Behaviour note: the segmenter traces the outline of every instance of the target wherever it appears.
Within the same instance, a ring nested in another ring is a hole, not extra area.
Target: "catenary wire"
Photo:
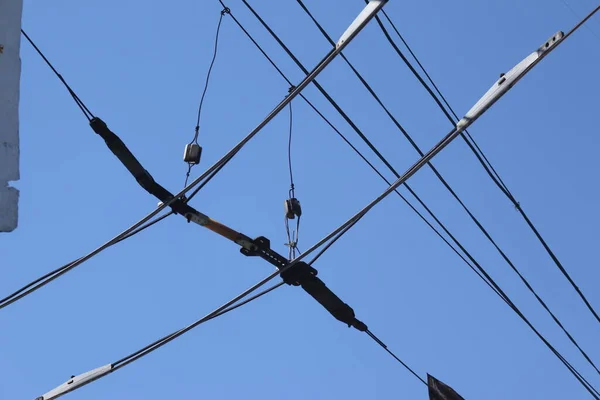
[[[169,200],[160,204],[159,207],[150,213],[135,224],[107,243],[120,239],[141,226],[174,202],[180,199],[184,199],[185,194],[206,179],[214,177],[215,173],[220,170],[253,138],[295,97],[300,94],[302,90],[323,68],[322,63],[327,60],[331,61],[330,57],[335,53],[331,49],[316,66],[311,74],[312,78],[306,78],[293,89],[286,98],[273,108],[271,112],[249,133],[241,140],[220,159]],[[43,286],[66,273],[100,252],[106,248],[105,244],[62,270],[55,275],[49,278],[35,287],[30,289],[24,295],[19,295],[19,299]],[[64,79],[55,71],[58,78],[64,83]],[[65,84],[68,90],[72,93],[69,86]],[[48,62],[49,67],[53,68]],[[85,115],[90,119],[89,115]],[[38,53],[43,56],[41,52]]]
[[[494,246],[527,288],[568,338],[571,342],[579,351],[586,360],[595,370],[600,375],[600,371],[587,353],[576,340],[554,313],[550,309],[546,303],[533,288],[527,280],[494,241],[487,231],[466,207],[464,204],[433,166],[433,164],[429,164],[432,169],[438,178],[462,206],[465,210],[488,239]],[[423,153],[412,139],[391,113],[364,78],[347,58],[341,53],[341,58],[345,61],[372,96],[378,103],[411,143],[422,157]],[[333,45],[335,44],[331,38],[320,24],[304,4],[302,0],[297,0],[298,3],[314,23],[325,38]],[[377,17],[375,18],[382,29],[385,29]],[[385,35],[389,38],[387,31],[384,31]],[[452,120],[448,114],[448,117]]]
[[[519,201],[516,199],[486,156],[471,135],[465,130],[465,134],[461,135],[463,139],[493,181],[515,207],[557,267],[573,288],[597,321],[600,322],[600,316],[567,271],[532,221],[523,209]],[[437,93],[454,117],[450,116],[438,98],[395,44],[383,24],[377,19],[379,25],[387,40],[411,71],[434,100],[450,122],[454,124],[459,118],[430,76],[418,59],[391,19],[383,9],[384,16],[390,24],[393,29],[417,63]],[[597,7],[596,10],[567,33],[563,40],[589,19],[598,9]]]
[[[295,61],[297,60],[286,47],[281,41],[268,26],[262,19],[252,8],[245,0],[241,0],[251,11],[263,25],[280,44],[288,53]],[[565,364],[576,377],[584,386],[589,391],[592,393],[592,390],[596,390],[593,388],[593,386],[591,390],[588,386],[591,386],[585,379],[565,360],[558,353],[554,353],[561,358],[562,358],[562,360]],[[306,255],[311,252],[314,248],[319,246],[330,239],[338,232],[348,226],[347,225],[347,224],[354,223],[358,220],[348,220],[344,225],[340,226],[337,230],[333,232],[325,238],[312,248],[303,254],[303,256]],[[530,326],[550,348],[551,350],[555,351],[551,345],[537,332],[533,326],[529,324]],[[319,87],[318,83],[315,80],[313,83]],[[368,207],[362,210],[366,212],[370,207]],[[363,214],[360,217],[358,213],[355,217],[361,218]],[[442,141],[442,142],[448,138],[448,136]],[[351,125],[354,125],[353,127],[356,127],[352,122]],[[373,150],[377,153],[378,153],[374,148]],[[377,199],[374,203],[378,202],[378,200]],[[299,257],[298,259],[302,258],[303,257]],[[392,167],[388,165],[390,168]]]
[[[225,7],[220,13],[215,35],[213,55],[207,72],[203,89],[198,107],[197,120],[194,130],[194,135],[189,144],[194,144],[199,145],[198,141],[200,126],[201,115],[205,98],[209,84],[212,71],[217,56],[220,31],[223,17],[228,11]],[[185,177],[184,188],[187,184],[192,170],[196,164],[192,162],[188,162],[188,169]]]
[[[187,332],[205,322],[231,311],[276,289],[285,283],[281,282],[240,303],[235,304],[240,300],[257,290],[279,275],[285,272],[294,266],[299,261],[295,260],[286,266],[274,272],[215,310],[184,328],[178,330],[157,340],[141,349],[113,363],[113,371],[117,370],[154,351]],[[314,260],[309,263],[311,266]]]
[[[390,355],[398,362],[402,365],[418,379],[427,386],[427,382],[403,361],[394,353],[390,350],[389,350],[388,346],[369,330],[365,333],[379,345]]]
[[[288,165],[290,180],[290,186],[288,194],[288,199],[290,200],[295,197],[295,186],[293,176],[292,153],[293,118],[292,103],[291,101],[289,104],[289,128],[287,152],[288,158]],[[288,246],[288,257],[290,260],[296,257],[298,238],[299,240],[299,229],[301,216],[297,215],[295,219],[296,223],[295,229],[290,229],[288,216],[286,215],[284,219],[285,228],[288,241],[286,245]]]
[[[279,274],[274,271],[271,275],[242,293],[207,315],[184,328],[178,330],[157,340],[141,349],[113,363],[113,372],[160,348],[171,341],[200,325],[210,320],[227,313],[267,294],[283,285],[283,281],[237,304],[237,302],[264,285]]]
[[[146,223],[142,223],[133,229],[129,228],[104,244],[92,252],[84,256],[50,272],[40,277],[0,300],[0,309],[4,308],[33,292],[48,284],[62,275],[98,254],[104,250],[116,244],[137,234],[173,214],[171,211],[160,217]]]
[[[199,104],[198,109],[197,116],[197,120],[195,128],[195,132],[193,140],[189,143],[197,143],[200,126],[200,122],[202,110],[206,93],[209,85],[211,75],[215,61],[217,56],[219,39],[220,30],[223,18],[223,17],[228,11],[227,9],[223,9],[220,13],[220,15],[216,31],[214,43],[214,50],[212,58],[207,73],[203,90]]]
[[[21,32],[23,35],[35,50],[42,58],[45,62],[59,79],[68,91],[86,118],[90,121],[94,116],[81,100],[71,88],[62,76],[44,54],[27,34],[22,28]]]
[[[570,11],[575,17],[579,19],[580,17],[578,14],[570,4],[565,0],[561,0],[561,1]],[[596,39],[600,40],[600,36],[588,25],[586,25],[586,28],[594,35]]]
[[[389,186],[391,183],[343,134],[340,130],[327,119],[303,94],[299,95],[339,137]],[[449,247],[497,294],[502,297],[496,290],[481,274],[445,237],[416,209],[414,205],[397,190],[395,192]],[[290,86],[292,83],[270,57],[231,12],[230,16],[236,24],[269,62],[286,81]],[[449,236],[474,263],[477,262],[458,241],[446,228],[445,226],[410,187],[411,186],[405,185],[411,193]]]

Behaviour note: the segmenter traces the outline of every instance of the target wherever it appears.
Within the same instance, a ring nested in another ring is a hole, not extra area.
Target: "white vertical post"
[[[18,116],[20,73],[21,68],[20,59],[20,37],[22,6],[22,0],[0,0],[0,232],[9,232],[17,228],[18,214],[18,200],[19,194],[18,190],[9,186],[9,182],[19,180],[19,121]]]

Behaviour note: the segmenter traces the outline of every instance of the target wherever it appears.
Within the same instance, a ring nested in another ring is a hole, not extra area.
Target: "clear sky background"
[[[531,331],[397,196],[389,196],[315,264],[321,278],[407,363],[422,375],[429,373],[450,384],[467,399],[586,399],[590,396]],[[270,264],[242,256],[234,244],[175,216],[108,250],[43,289],[0,312],[0,400],[33,399],[75,375],[112,362],[197,319],[273,271]],[[340,324],[299,288],[284,287],[244,308],[202,326],[147,357],[70,395],[66,399],[351,399],[427,399],[426,388],[365,335]],[[159,182],[174,192],[182,188],[187,165],[181,159],[184,145],[192,139],[197,105],[212,52],[214,33],[221,8],[218,1],[139,2],[141,1],[25,1],[23,26],[90,108],[118,134]],[[470,130],[590,301],[600,309],[598,256],[600,213],[598,180],[600,39],[584,27],[540,64]],[[20,224],[16,232],[1,235],[0,295],[4,295],[35,278],[90,251],[151,211],[158,202],[139,186],[88,125],[64,88],[24,40],[22,44],[21,139]],[[392,1],[385,7],[458,113],[465,113],[496,79],[559,30],[566,31],[597,4],[592,0],[569,0],[577,18],[560,0],[454,1]],[[511,205],[490,180],[464,143],[459,139],[434,160],[438,168],[594,360],[600,362],[600,328]],[[299,247],[305,250],[387,187],[301,100],[295,100],[293,152],[297,193],[304,210]],[[282,205],[289,187],[286,152],[288,115],[285,111],[264,129],[192,202],[199,210],[251,236],[267,235],[276,249],[286,253]],[[227,16],[222,25],[220,49],[204,108],[200,139],[204,152],[196,177],[257,125],[287,92],[287,85]],[[449,123],[393,51],[373,23],[345,51],[421,147],[427,150],[449,131]],[[600,380],[431,172],[424,168],[409,182],[554,345],[598,387]],[[342,61],[337,59],[318,79],[400,172],[417,160],[417,155]],[[304,63],[312,68],[330,47],[294,1],[251,2]],[[332,36],[338,37],[363,6],[363,1],[309,1],[305,1]],[[230,0],[232,11],[296,83],[304,77],[238,0]],[[366,147],[312,86],[304,92],[361,150]],[[588,26],[600,34],[598,16]]]

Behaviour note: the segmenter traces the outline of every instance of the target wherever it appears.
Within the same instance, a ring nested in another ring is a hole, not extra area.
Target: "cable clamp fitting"
[[[222,11],[221,10],[221,15],[230,14],[231,12],[230,13],[230,8],[228,7],[224,7]]]

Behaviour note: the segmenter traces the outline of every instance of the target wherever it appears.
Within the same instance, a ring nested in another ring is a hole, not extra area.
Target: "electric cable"
[[[301,220],[301,212],[297,214],[297,211],[296,207],[299,207],[299,203],[296,198],[295,191],[295,186],[293,177],[292,154],[293,115],[292,108],[292,101],[289,104],[289,130],[287,151],[288,157],[288,165],[290,180],[290,187],[288,193],[288,200],[285,202],[289,209],[284,217],[285,228],[288,241],[285,246],[288,246],[288,257],[290,260],[296,257],[297,253],[297,247],[299,236],[300,218]],[[290,219],[296,219],[296,225],[295,229],[291,229],[289,223]]]
[[[68,91],[86,118],[90,121],[94,116],[81,100],[71,88],[61,75],[47,58],[44,54],[32,40],[22,28],[21,32],[23,35],[35,50],[42,58],[45,62],[59,79]]]
[[[220,32],[223,16],[229,11],[225,7],[220,13],[215,35],[213,55],[207,72],[203,90],[201,96],[198,108],[196,125],[194,129],[194,134],[193,138],[188,144],[195,144],[199,146],[198,140],[200,128],[201,114],[211,75],[215,61],[217,56]],[[187,186],[188,181],[192,168],[198,163],[188,161],[188,169],[185,180],[184,187]]]
[[[129,228],[113,238],[92,252],[80,258],[62,266],[40,277],[24,286],[0,300],[0,309],[4,308],[44,286],[86,261],[108,248],[116,244],[137,234],[173,214],[170,210],[169,212],[149,222],[140,224],[134,224],[133,229]]]
[[[332,240],[337,240],[370,211],[374,207],[397,188],[404,181],[408,179],[419,169],[427,163],[427,157],[431,158],[449,144],[456,135],[455,129],[448,134],[420,160],[411,167],[397,180],[387,189],[357,213],[320,240],[280,271],[282,273],[291,268],[307,256],[326,243]],[[528,326],[536,335],[567,368],[582,385],[596,400],[600,400],[600,392],[591,385],[583,375],[564,358],[544,336],[540,333],[493,279],[487,273],[484,269],[479,267],[480,271],[496,289],[511,308]]]
[[[327,66],[338,53],[334,50],[330,50],[317,65],[309,76],[305,78],[276,106],[259,124],[220,159],[178,193],[161,202],[158,208],[104,245],[66,267],[36,286],[30,289],[3,305],[0,304],[0,309],[29,294],[71,270],[111,245],[118,240],[127,235],[141,226],[164,209],[176,202],[185,202],[185,194],[208,178],[214,177],[216,171],[220,170],[255,136],[290,102]],[[84,112],[91,124],[96,122],[102,133],[110,135],[111,139],[118,148],[117,151],[127,151],[128,160],[136,164],[135,169],[143,169],[139,163],[119,138],[110,131],[102,121],[92,115],[91,117]],[[38,53],[42,56],[68,90],[73,94],[73,92],[61,76],[38,49]],[[146,180],[152,185],[159,187],[163,193],[168,193],[165,189],[156,184],[147,172],[142,171]],[[83,107],[83,102],[78,104]]]
[[[558,318],[550,309],[546,303],[533,288],[526,278],[522,274],[504,252],[496,243],[481,223],[470,211],[433,165],[429,163],[430,167],[439,179],[461,205],[486,237],[494,246],[511,268],[518,276],[523,283],[572,343],[579,351],[586,360],[595,370],[600,375],[600,371],[596,365]],[[372,96],[383,109],[398,128],[410,142],[422,158],[423,153],[412,138],[400,124],[366,81],[349,60],[341,53],[341,58],[345,61]],[[333,45],[335,44],[331,38],[320,24],[304,4],[302,0],[297,0],[297,2],[313,22],[325,38]],[[376,17],[378,24],[383,27],[377,16]],[[389,37],[387,31],[385,31],[386,37]],[[452,120],[449,114],[448,117]]]
[[[220,30],[223,18],[224,15],[229,12],[227,8],[220,11],[220,14],[215,36],[214,45],[214,50],[213,54],[206,77],[204,86],[198,108],[197,117],[197,122],[195,128],[195,133],[193,139],[190,143],[198,143],[198,138],[200,126],[201,114],[204,101],[206,95],[210,80],[211,75],[213,68],[217,55],[219,39]]]
[[[403,366],[413,375],[423,383],[427,386],[427,382],[421,377],[411,368],[394,353],[390,350],[389,350],[388,346],[369,330],[367,329],[366,334],[385,350],[389,354],[398,362]]]
[[[577,293],[588,309],[599,323],[600,321],[600,316],[564,267],[558,258],[523,209],[520,203],[511,192],[473,137],[465,130],[464,135],[461,134],[462,138],[476,157],[484,169],[503,194],[508,198],[520,214],[560,271]],[[448,109],[454,117],[451,116],[431,89],[393,41],[387,30],[377,16],[376,19],[383,33],[396,52],[427,91],[451,123],[454,124],[459,118],[429,74],[421,63],[386,12],[382,10],[384,16],[416,62]],[[567,34],[567,37],[587,20],[593,13],[584,19]]]
[[[278,288],[285,283],[281,282],[237,304],[237,302],[256,290],[278,275],[278,271],[271,274],[271,275],[242,293],[207,315],[187,326],[161,338],[139,350],[124,357],[112,364],[113,368],[111,373],[139,359],[163,346],[187,332],[204,323],[227,313],[263,296]]]
[[[302,94],[299,95],[315,112],[375,173],[390,187],[391,183],[345,136],[321,111]],[[443,240],[446,245],[456,254],[497,294],[502,297],[496,290],[464,256],[427,220],[421,212],[419,212],[413,204],[396,189],[395,192],[434,232],[439,237]],[[276,70],[289,85],[293,85],[291,82],[260,45],[231,12],[229,15],[236,24]],[[474,263],[478,263],[448,230],[445,226],[433,213],[415,192],[406,183],[405,186],[423,207],[449,236]],[[370,143],[366,137],[362,139]],[[384,163],[389,164],[386,159]]]
[[[561,0],[561,1],[570,11],[578,20],[580,17],[578,14],[570,4],[565,0]],[[586,28],[594,35],[596,39],[600,40],[600,36],[588,25],[586,25]]]
[[[240,302],[240,301],[266,284],[275,277],[284,273],[298,263],[300,259],[296,259],[284,267],[272,273],[268,276],[229,301],[208,314],[185,327],[165,336],[126,356],[110,364],[108,370],[104,373],[95,379],[98,379],[130,364],[151,353],[189,331],[210,320],[223,315],[253,301],[282,286],[286,282],[281,282],[255,295]],[[366,330],[367,334],[386,349],[393,357],[415,375],[413,370],[393,353],[377,338],[373,335],[370,331]],[[312,265],[316,259],[314,259],[308,265]],[[344,232],[338,235],[338,239]],[[74,390],[82,387],[78,386]]]
[[[558,353],[556,351],[530,323],[528,324],[534,331],[559,358],[583,385],[589,391],[593,394],[592,390],[596,391],[595,390],[570,364]],[[277,36],[270,28],[245,0],[241,0],[246,6],[255,16],[270,33],[274,38],[284,49],[297,64],[301,65],[297,59],[282,42]],[[357,222],[357,219],[349,220],[348,221],[319,242],[314,246],[310,249],[306,251],[303,255],[297,258],[296,260],[300,259],[311,252],[317,247],[321,245],[332,237],[340,231],[344,229],[350,224]],[[381,196],[359,213],[354,216],[359,219],[365,214],[359,215],[363,212],[366,213],[369,209],[380,201]],[[448,134],[440,143],[446,142],[451,135],[452,134]],[[312,82],[319,88],[321,86],[315,81]],[[354,124],[349,122],[353,128],[357,129]],[[527,322],[528,322],[522,314],[519,315]],[[372,149],[377,153],[379,153],[376,149]],[[386,191],[386,196],[390,192]],[[500,290],[497,290],[501,293],[504,293]],[[327,98],[329,96],[324,93]],[[338,106],[337,108],[339,112],[340,111]],[[508,300],[505,294],[504,297]],[[452,189],[448,187],[449,191]],[[221,4],[224,3],[220,0]],[[500,289],[497,286],[496,289]]]

